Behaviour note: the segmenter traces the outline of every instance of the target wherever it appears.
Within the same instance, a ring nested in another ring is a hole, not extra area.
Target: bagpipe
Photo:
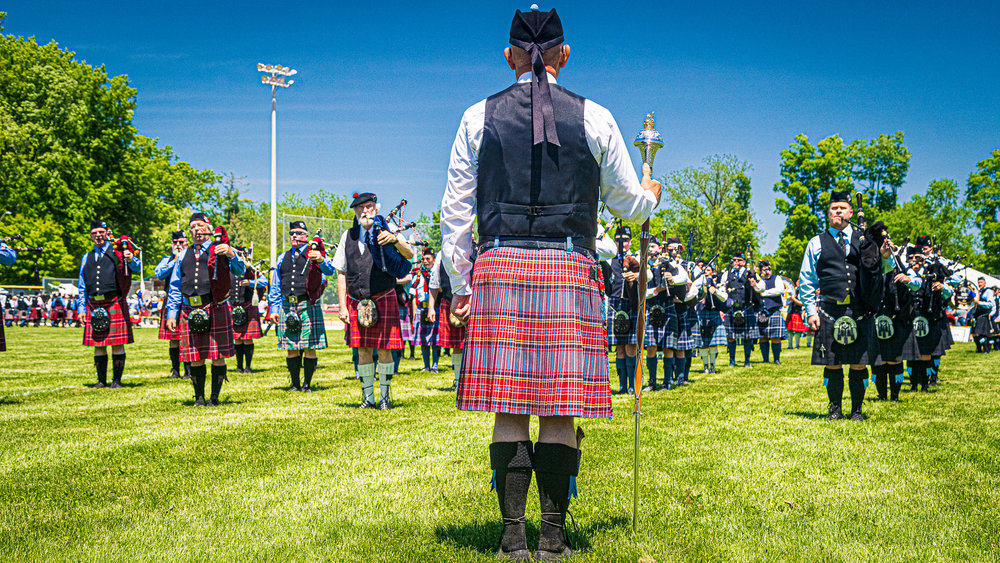
[[[215,227],[212,234],[212,241],[208,250],[208,268],[211,275],[210,287],[213,303],[221,303],[228,298],[231,290],[232,278],[229,267],[230,257],[223,255],[219,256],[215,254],[219,245],[231,245],[229,234],[222,225]],[[192,300],[194,306],[188,314],[187,319],[191,332],[200,334],[208,332],[211,327],[211,316],[207,310]]]
[[[12,250],[19,252],[40,252],[44,250],[44,247],[40,246],[36,247],[19,247],[7,246]],[[0,242],[7,243],[14,241],[18,241],[23,240],[24,236],[21,234],[16,234],[4,237],[0,237]]]

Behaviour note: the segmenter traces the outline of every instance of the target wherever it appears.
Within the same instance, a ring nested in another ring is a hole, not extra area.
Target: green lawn
[[[490,493],[487,447],[492,422],[490,414],[457,412],[451,385],[450,360],[442,358],[442,374],[421,374],[419,362],[405,361],[392,391],[398,407],[388,412],[357,410],[361,386],[351,379],[350,356],[337,333],[335,350],[321,352],[315,394],[286,393],[286,370],[272,335],[257,346],[254,375],[231,375],[218,409],[193,408],[188,382],[170,379],[166,347],[151,329],[137,330],[137,343],[129,347],[124,390],[94,390],[90,350],[80,346],[80,329],[7,329],[9,351],[0,355],[0,558],[7,560],[156,560],[490,561],[501,531],[494,493]],[[581,497],[570,507],[578,525],[576,561],[857,561],[1000,560],[1000,412],[998,408],[997,355],[981,356],[962,344],[945,358],[941,385],[928,394],[903,393],[901,404],[866,402],[867,422],[825,421],[826,399],[818,370],[808,367],[806,350],[785,352],[781,368],[725,369],[714,375],[694,374],[695,383],[680,390],[643,396],[640,533],[631,532],[633,419],[630,397],[614,397],[615,419],[581,422],[587,434],[579,482]],[[538,541],[537,493],[533,490],[528,509],[529,546]]]

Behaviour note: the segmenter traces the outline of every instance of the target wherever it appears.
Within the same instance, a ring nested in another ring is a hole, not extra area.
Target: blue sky
[[[194,166],[246,177],[245,195],[262,201],[270,196],[270,97],[253,66],[258,62],[287,64],[299,70],[295,85],[278,96],[278,190],[307,194],[322,188],[341,194],[370,189],[390,204],[408,198],[408,215],[436,209],[444,188],[449,150],[464,108],[509,84],[514,77],[501,58],[514,8],[527,9],[531,2],[378,3],[296,2],[57,2],[13,0],[0,9],[8,12],[4,33],[55,41],[92,65],[104,64],[112,75],[127,74],[138,93],[134,122],[143,135],[157,138]],[[1000,143],[1000,31],[1000,3],[860,2],[732,2],[567,2],[539,5],[558,8],[573,55],[559,82],[611,109],[629,142],[648,111],[654,111],[667,146],[657,154],[656,172],[700,164],[707,154],[732,154],[752,164],[753,205],[765,232],[764,250],[774,250],[784,220],[773,213],[780,152],[801,132],[815,142],[836,133],[848,141],[902,130],[913,157],[902,199],[923,191],[933,178],[953,178],[963,187],[970,171]]]

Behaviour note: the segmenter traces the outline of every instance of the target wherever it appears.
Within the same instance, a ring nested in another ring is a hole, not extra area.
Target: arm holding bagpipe
[[[303,268],[301,275],[305,275],[311,265],[315,265],[315,268],[327,275],[333,275],[335,271],[331,257],[328,255],[325,243],[322,237],[322,229],[318,229],[309,244],[309,250],[307,254],[307,263]],[[338,245],[335,243],[329,246],[334,250],[337,250]]]

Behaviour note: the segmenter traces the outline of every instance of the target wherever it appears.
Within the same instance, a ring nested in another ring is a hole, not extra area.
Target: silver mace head
[[[655,125],[655,113],[651,112],[646,117],[643,130],[640,131],[635,140],[634,144],[639,150],[644,164],[648,164],[652,167],[656,151],[664,146],[660,133],[654,129]]]

